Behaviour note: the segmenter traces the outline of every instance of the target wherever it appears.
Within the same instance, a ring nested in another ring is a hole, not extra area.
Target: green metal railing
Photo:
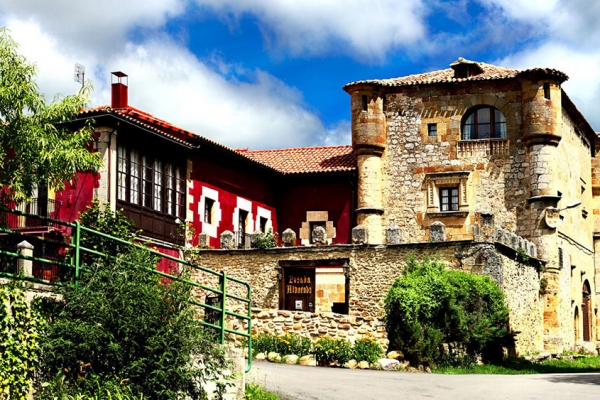
[[[144,267],[148,272],[170,279],[182,282],[200,290],[216,295],[218,299],[217,305],[189,299],[190,303],[204,309],[205,316],[216,315],[215,320],[206,319],[199,321],[205,326],[211,328],[218,332],[218,339],[221,344],[226,343],[226,334],[237,335],[247,340],[248,362],[246,372],[250,371],[252,364],[251,289],[248,283],[230,276],[223,272],[217,272],[185,260],[161,253],[150,248],[108,235],[81,225],[78,221],[69,223],[49,218],[45,218],[0,206],[1,219],[8,228],[0,228],[0,257],[4,256],[12,260],[22,259],[37,263],[43,272],[47,266],[58,273],[47,279],[34,271],[34,276],[26,276],[16,272],[16,261],[14,271],[0,271],[0,276],[13,279],[21,279],[33,282],[54,285],[70,284],[77,286],[85,270],[82,264],[83,255],[88,254],[100,257],[113,257],[82,245],[82,235],[86,234],[107,239],[112,243],[145,250],[158,257],[172,261],[199,273],[217,277],[219,282],[218,287],[212,287],[172,274],[148,267]],[[10,227],[10,220],[16,217],[33,217],[42,219],[57,232],[62,232],[63,240],[43,238],[16,227]],[[18,241],[25,240],[44,249],[51,249],[42,255],[29,256],[12,251]],[[228,317],[247,321],[247,330],[229,329],[226,323]],[[227,310],[228,300],[241,303],[246,312],[242,314]],[[51,250],[60,248],[69,249],[69,256],[59,260]],[[235,295],[231,290],[237,286],[245,295]],[[57,278],[69,276],[68,282]],[[8,214],[13,218],[5,218]]]

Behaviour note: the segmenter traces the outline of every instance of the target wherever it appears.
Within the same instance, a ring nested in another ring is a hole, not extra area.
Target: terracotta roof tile
[[[383,86],[405,86],[429,84],[442,83],[450,83],[472,81],[495,80],[514,78],[522,74],[533,73],[537,73],[555,76],[562,81],[567,80],[568,76],[561,71],[549,68],[536,68],[524,70],[512,69],[480,62],[472,61],[461,58],[449,65],[456,67],[461,64],[465,64],[474,65],[480,68],[482,72],[476,75],[465,78],[455,78],[455,70],[451,68],[424,73],[395,78],[374,80],[362,80],[349,83],[344,86],[344,90],[353,86],[364,84],[373,84]]]
[[[188,139],[195,138],[205,143],[209,143],[230,152],[251,162],[284,174],[331,172],[350,171],[356,169],[356,159],[352,154],[352,146],[344,146],[322,147],[251,151],[245,150],[237,150],[178,127],[153,115],[130,106],[125,108],[113,109],[107,105],[83,109],[79,112],[82,116],[91,118],[100,114],[115,114],[140,127],[151,130],[159,134],[188,146],[192,146]]]
[[[240,153],[250,158],[266,165],[285,174],[296,174],[351,171],[356,170],[357,165],[356,158],[353,152],[352,146],[328,146],[324,147],[314,147],[251,151],[245,150],[236,150]]]
[[[202,136],[178,127],[164,120],[160,119],[149,113],[130,106],[123,108],[114,109],[107,105],[83,109],[79,112],[85,116],[89,115],[91,117],[96,114],[103,113],[111,113],[116,114],[141,127],[152,130],[169,138],[174,139],[184,144],[190,145],[188,139],[195,138],[205,142],[208,142],[217,146],[235,153],[235,149],[224,145]]]

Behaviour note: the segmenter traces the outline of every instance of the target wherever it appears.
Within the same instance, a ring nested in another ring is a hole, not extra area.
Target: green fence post
[[[248,321],[248,359],[248,363],[245,372],[247,373],[252,369],[253,349],[252,326],[252,311],[251,292],[251,288],[249,284],[247,284],[248,296],[248,301],[249,299],[247,310],[247,314],[249,318]]]
[[[221,291],[221,299],[220,303],[221,313],[220,321],[221,331],[221,344],[225,343],[226,316],[226,281],[227,279],[225,271],[221,271],[222,276],[221,277],[220,289]]]
[[[75,254],[74,258],[75,268],[75,272],[74,283],[76,289],[77,287],[80,274],[80,236],[81,234],[80,223],[77,219],[75,222]]]

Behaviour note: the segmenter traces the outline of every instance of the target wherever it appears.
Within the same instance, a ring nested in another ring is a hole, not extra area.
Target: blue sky
[[[85,64],[87,77],[95,84],[91,105],[109,104],[110,71],[123,71],[129,75],[130,104],[184,128],[233,147],[256,149],[345,144],[350,144],[349,97],[341,88],[344,84],[356,80],[394,77],[444,68],[459,57],[515,68],[548,67],[560,69],[571,77],[564,88],[595,129],[600,129],[600,2],[591,0],[433,0],[124,0],[85,1],[59,0],[0,0],[0,26],[7,26],[20,46],[20,52],[39,67],[38,85],[50,101],[55,93],[70,94],[79,88],[73,80],[73,63]]]

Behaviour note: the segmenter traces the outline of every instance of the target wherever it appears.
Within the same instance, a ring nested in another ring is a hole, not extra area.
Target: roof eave
[[[115,112],[111,109],[106,109],[104,110],[100,110],[84,117],[73,120],[72,123],[83,122],[83,121],[93,119],[93,120],[105,118],[111,118],[116,121],[124,123],[132,127],[139,129],[152,135],[161,138],[179,146],[183,147],[187,149],[192,149],[197,147],[196,145],[171,136],[154,128],[150,128],[138,123],[134,122],[117,112]]]

